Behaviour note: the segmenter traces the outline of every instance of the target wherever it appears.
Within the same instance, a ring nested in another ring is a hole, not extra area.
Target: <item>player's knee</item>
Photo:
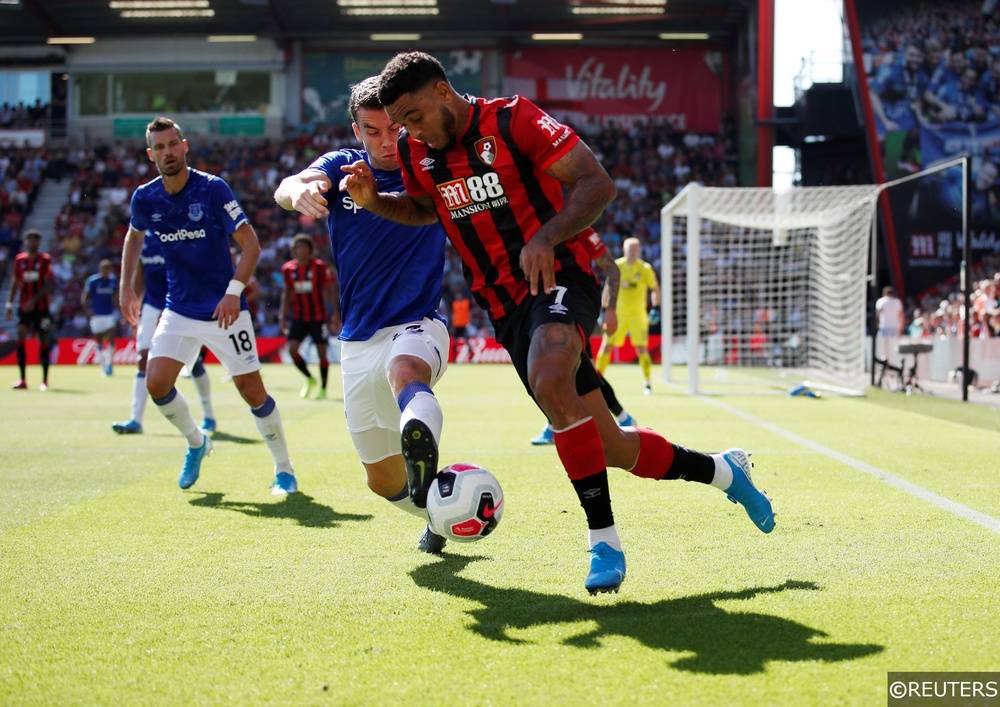
[[[529,372],[529,384],[535,397],[544,410],[548,411],[557,407],[563,407],[566,399],[576,395],[574,379],[569,376],[566,371],[554,366],[540,365],[532,368]]]
[[[396,356],[390,363],[388,373],[388,380],[393,391],[397,396],[409,383],[418,382],[430,385],[431,379],[431,370],[429,365],[422,360],[411,356]]]
[[[152,399],[157,400],[166,397],[174,387],[174,381],[165,376],[148,371],[145,380],[147,390]]]
[[[234,377],[233,381],[236,386],[238,391],[245,402],[253,408],[258,408],[267,401],[268,395],[259,374],[248,374]]]

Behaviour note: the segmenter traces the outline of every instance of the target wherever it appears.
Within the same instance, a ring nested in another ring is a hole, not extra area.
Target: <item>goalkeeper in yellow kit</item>
[[[652,362],[648,349],[650,314],[647,310],[647,304],[652,305],[654,318],[658,312],[660,293],[658,281],[653,266],[640,258],[641,244],[637,238],[627,238],[623,244],[624,257],[615,260],[620,272],[620,288],[617,308],[618,328],[613,335],[605,334],[600,345],[595,367],[602,375],[610,362],[611,350],[623,345],[627,335],[637,353],[639,362],[645,378],[645,394],[652,394],[650,382]]]

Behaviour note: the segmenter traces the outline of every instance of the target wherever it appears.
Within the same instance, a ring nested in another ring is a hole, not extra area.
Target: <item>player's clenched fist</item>
[[[331,183],[325,179],[319,179],[303,185],[302,190],[291,196],[291,205],[298,212],[313,218],[319,218],[329,215],[328,202],[324,195],[331,189]]]

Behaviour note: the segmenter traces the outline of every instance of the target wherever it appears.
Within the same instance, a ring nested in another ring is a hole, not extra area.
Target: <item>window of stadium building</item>
[[[264,113],[272,102],[272,73],[264,71],[182,71],[178,72],[142,72],[86,73],[74,75],[73,113],[80,116],[154,112],[173,114],[196,113]]]

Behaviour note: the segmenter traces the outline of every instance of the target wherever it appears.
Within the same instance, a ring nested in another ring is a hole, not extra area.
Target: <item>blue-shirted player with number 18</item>
[[[159,239],[148,231],[143,242],[143,247],[133,287],[142,298],[140,319],[136,332],[136,347],[138,355],[138,370],[133,383],[131,410],[131,417],[128,421],[111,423],[113,431],[121,435],[142,434],[142,425],[148,394],[146,386],[146,370],[148,355],[155,329],[166,303],[167,289],[166,261],[163,255]],[[191,373],[192,380],[198,393],[204,413],[204,420],[200,428],[206,433],[211,434],[216,430],[216,422],[211,403],[211,386],[209,376],[203,365],[204,347]]]
[[[274,460],[275,479],[271,493],[280,495],[297,492],[297,481],[290,461],[282,422],[274,399],[267,394],[260,375],[261,366],[251,319],[242,293],[257,264],[260,248],[257,236],[226,181],[187,166],[188,145],[179,126],[168,118],[157,117],[146,127],[147,155],[156,165],[161,177],[139,187],[132,196],[132,216],[123,252],[119,294],[122,311],[134,326],[140,321],[140,303],[132,286],[147,230],[160,240],[167,267],[167,302],[151,343],[145,385],[161,414],[184,434],[189,447],[178,482],[182,490],[190,487],[198,480],[202,461],[212,451],[212,442],[196,423],[183,396],[174,387],[182,366],[193,367],[203,344],[220,360],[254,415],[259,430]],[[234,268],[228,238],[232,237],[243,251]]]
[[[449,346],[448,329],[436,310],[442,294],[445,236],[439,224],[417,227],[397,225],[356,206],[341,185],[342,167],[364,158],[370,165],[380,188],[390,191],[402,190],[402,178],[395,154],[400,126],[389,119],[378,100],[377,79],[368,78],[352,88],[349,104],[355,134],[366,150],[344,149],[324,154],[303,171],[284,179],[274,194],[278,205],[314,218],[328,217],[332,251],[339,278],[342,328],[338,338],[342,341],[341,365],[347,426],[366,472],[369,489],[399,508],[428,521],[423,497],[410,499],[410,490],[422,486],[407,479],[435,474],[443,419],[441,408],[431,389],[446,371]],[[440,553],[446,541],[427,526],[417,545],[423,552]]]

